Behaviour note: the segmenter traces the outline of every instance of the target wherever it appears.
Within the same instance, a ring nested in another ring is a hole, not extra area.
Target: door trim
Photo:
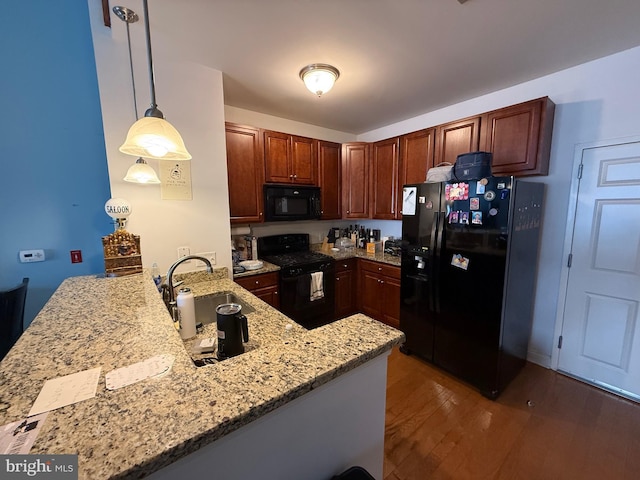
[[[559,352],[558,345],[559,339],[562,333],[569,276],[569,267],[567,266],[568,256],[572,249],[575,219],[578,200],[580,182],[578,178],[579,169],[586,150],[609,146],[617,146],[632,143],[640,143],[640,135],[632,136],[578,144],[575,145],[569,200],[563,249],[559,290],[555,326],[553,339],[551,363],[550,367],[554,370],[558,371],[559,361]],[[614,387],[598,385],[600,388],[604,388],[611,391]],[[589,380],[573,377],[580,380],[589,382]],[[563,372],[570,376],[574,376],[569,372]]]

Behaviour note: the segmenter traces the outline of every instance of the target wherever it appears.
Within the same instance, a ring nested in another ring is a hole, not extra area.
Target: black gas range
[[[285,234],[277,235],[258,237],[258,256],[263,260],[280,267],[280,310],[290,318],[306,328],[311,329],[329,323],[335,319],[334,312],[335,290],[335,275],[334,258],[319,252],[310,251],[309,234]]]

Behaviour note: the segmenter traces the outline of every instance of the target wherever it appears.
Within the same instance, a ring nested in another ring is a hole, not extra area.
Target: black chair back
[[[24,331],[23,321],[24,315],[24,309],[29,278],[23,278],[22,283],[18,286],[8,290],[0,291],[0,360],[2,360]]]

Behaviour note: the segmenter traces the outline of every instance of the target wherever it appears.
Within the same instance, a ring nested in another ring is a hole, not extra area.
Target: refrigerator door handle
[[[437,237],[434,251],[433,252],[433,278],[437,279],[434,283],[433,293],[434,297],[434,310],[436,313],[440,313],[440,282],[437,280],[441,274],[442,254],[442,248],[445,225],[444,218],[445,220],[444,212],[437,212],[434,221],[437,225]]]
[[[436,275],[437,275],[436,263],[438,260],[436,253],[436,248],[438,248],[438,243],[436,240],[436,235],[439,230],[439,222],[440,212],[434,212],[434,216],[432,224],[432,230],[430,238],[430,250],[429,273],[430,278],[432,279],[431,284],[431,288],[429,288],[429,307],[431,311],[439,312],[439,300],[438,302],[439,290],[438,283]]]

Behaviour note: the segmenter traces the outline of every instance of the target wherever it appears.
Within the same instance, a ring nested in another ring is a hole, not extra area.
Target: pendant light
[[[335,82],[339,77],[340,73],[337,68],[327,64],[312,64],[305,67],[300,71],[299,75],[308,89],[310,91],[319,97],[331,90]]]
[[[152,167],[148,165],[144,159],[140,157],[128,170],[124,180],[131,183],[148,184],[159,184],[160,181]],[[138,21],[138,15],[132,10],[125,7],[116,6],[112,9],[118,17],[126,23],[126,27],[128,46],[129,59],[131,76],[135,117],[138,121],[138,115],[135,82],[132,59],[129,24]]]
[[[148,4],[147,0],[143,0],[144,18],[146,39],[151,102],[150,107],[145,113],[144,117],[138,120],[130,127],[125,142],[119,149],[123,153],[135,156],[153,158],[165,160],[189,160],[193,158],[187,150],[179,133],[164,117],[163,113],[157,108],[155,91],[151,44],[149,23]]]

